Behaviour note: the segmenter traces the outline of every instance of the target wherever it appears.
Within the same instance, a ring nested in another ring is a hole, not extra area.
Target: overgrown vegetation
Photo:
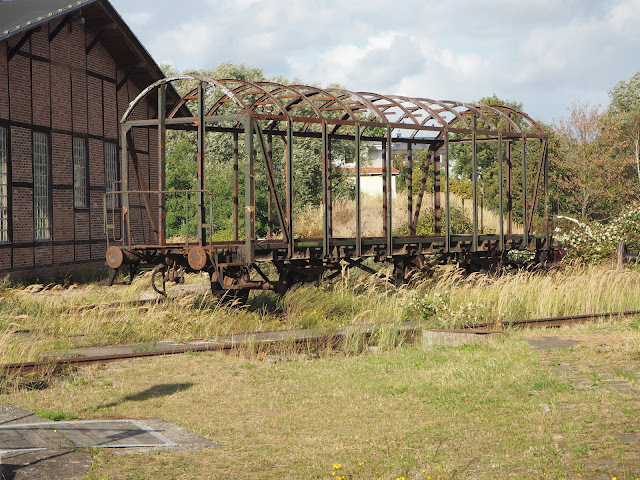
[[[596,263],[610,260],[616,256],[619,242],[623,242],[628,250],[635,253],[640,252],[640,207],[636,204],[626,208],[621,215],[614,218],[609,223],[591,222],[577,226],[573,225],[565,231],[555,235],[555,239],[564,246],[569,260],[591,263]]]
[[[131,286],[98,287],[91,284],[71,290],[48,290],[37,293],[21,288],[7,288],[0,295],[0,363],[39,359],[42,355],[65,354],[69,348],[114,344],[151,342],[168,339],[178,341],[200,340],[233,333],[305,328],[321,331],[332,331],[343,326],[375,323],[392,324],[407,320],[438,328],[459,327],[469,323],[507,321],[550,316],[640,309],[640,295],[637,291],[640,271],[634,268],[619,271],[607,266],[575,266],[547,273],[523,271],[508,273],[500,276],[477,274],[467,276],[453,266],[439,268],[432,278],[419,279],[408,285],[396,287],[384,279],[391,271],[390,267],[382,267],[377,277],[354,270],[346,270],[341,278],[317,287],[307,285],[294,288],[282,300],[273,292],[253,292],[245,308],[224,307],[207,289],[206,280],[194,275],[188,276],[186,286],[174,286],[170,299],[160,303],[126,303],[141,297],[149,288],[148,275],[139,276]]]
[[[632,359],[640,345],[640,332],[627,321],[576,327],[556,333],[565,338],[594,338],[574,348],[538,355],[523,341],[520,333],[508,334],[491,344],[423,350],[416,347],[404,347],[376,354],[300,356],[274,364],[262,361],[261,355],[251,357],[202,354],[138,360],[82,369],[40,391],[17,390],[0,396],[0,401],[31,410],[43,408],[70,413],[84,419],[163,417],[222,446],[216,451],[166,451],[143,455],[119,455],[107,449],[92,451],[93,462],[88,479],[163,478],[252,478],[273,479],[362,478],[440,480],[472,478],[555,479],[600,478],[599,464],[608,460],[619,460],[619,466],[608,472],[620,478],[635,478],[638,472],[632,446],[619,441],[618,435],[632,435],[639,404],[635,392],[621,393],[598,380],[608,374],[637,388],[637,366]],[[580,378],[595,380],[581,389],[548,370],[542,361],[566,366]]]

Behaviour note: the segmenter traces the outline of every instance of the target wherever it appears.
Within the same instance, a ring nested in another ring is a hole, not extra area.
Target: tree
[[[560,193],[565,200],[565,204],[570,213],[578,213],[582,219],[606,218],[621,208],[629,196],[629,187],[627,169],[629,163],[616,156],[616,139],[619,134],[619,127],[615,118],[611,114],[600,112],[599,107],[578,103],[569,108],[569,115],[553,127],[558,137],[560,147],[551,160]]]
[[[638,182],[638,186],[640,189],[640,72],[638,72],[627,81],[619,81],[609,93],[612,101],[608,110],[616,116],[621,128],[621,138],[626,145],[621,145],[623,150],[631,147],[633,155]]]
[[[478,142],[476,146],[478,173],[478,198],[480,193],[484,189],[484,207],[498,211],[500,200],[498,144],[493,142]],[[450,156],[454,174],[460,179],[471,180],[473,163],[472,158],[472,145],[468,143],[455,143],[456,139],[464,138],[469,139],[468,135],[454,134],[451,139]],[[514,142],[512,150],[512,190],[513,218],[515,222],[522,222],[523,217],[522,200],[522,155],[521,142]],[[539,142],[527,142],[527,173],[528,185],[534,185],[537,164],[530,159],[540,157]],[[476,103],[486,105],[504,105],[518,111],[524,110],[521,102],[501,99],[495,95],[480,98]],[[526,132],[529,126],[520,115],[512,115],[510,119]],[[500,130],[507,130],[507,121],[501,118],[495,118],[491,119]],[[488,126],[482,118],[477,118],[476,125],[479,130],[489,130]],[[507,144],[506,139],[503,148],[503,154],[506,163],[506,152]],[[459,186],[468,185],[471,182],[462,182]],[[531,198],[531,188],[527,196]],[[541,201],[537,205],[541,209]],[[539,209],[538,214],[544,213]],[[506,185],[506,176],[503,180]]]
[[[470,144],[452,144],[451,149],[451,155],[455,160],[454,173],[463,178],[472,179],[472,148]],[[498,146],[495,142],[484,143],[480,142],[476,146],[477,158],[477,163],[480,175],[486,171],[493,170],[497,171]],[[523,104],[519,102],[507,100],[502,100],[494,94],[492,96],[480,98],[476,103],[484,105],[504,105],[519,111],[523,110]],[[479,130],[489,130],[482,118],[477,118],[477,126]],[[507,122],[500,118],[497,122],[498,128],[506,130]],[[522,118],[515,118],[514,121],[522,127]],[[454,135],[453,140],[459,138],[459,135]]]
[[[211,222],[219,240],[232,240],[233,184],[233,138],[231,134],[208,131],[205,140],[205,187],[213,194],[213,218]],[[294,209],[299,209],[309,204],[320,204],[322,200],[322,155],[321,140],[312,138],[296,137],[294,143]],[[167,153],[167,188],[171,190],[196,188],[196,131],[168,130],[166,143]],[[269,78],[258,68],[226,62],[213,69],[187,69],[181,73],[215,78],[238,79],[250,82],[271,81],[284,84],[301,83],[297,80],[291,81],[280,77]],[[267,176],[261,154],[258,150],[255,157],[256,199],[256,231],[258,236],[266,236],[268,192]],[[184,197],[168,196],[167,236],[184,234]],[[285,145],[281,138],[273,136],[273,166],[277,186],[283,205],[285,202]],[[334,199],[354,196],[354,188],[352,183],[337,167],[333,172],[332,182]],[[244,134],[239,136],[240,159],[239,164],[240,177],[238,193],[242,206],[244,194]],[[174,84],[179,94],[184,95],[196,87],[198,82],[194,80],[183,80]],[[335,152],[352,152],[353,142],[334,140],[332,145]],[[167,76],[176,76],[179,72],[169,65],[163,65],[162,69]],[[211,89],[204,104],[223,94],[217,89]],[[189,219],[190,234],[195,234],[195,217]],[[240,207],[240,230],[244,224],[244,209]],[[189,211],[195,213],[195,197],[189,202]],[[188,105],[191,109],[196,105]]]

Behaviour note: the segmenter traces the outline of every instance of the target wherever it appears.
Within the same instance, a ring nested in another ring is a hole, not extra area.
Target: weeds
[[[41,417],[48,419],[52,421],[61,421],[78,419],[79,417],[75,414],[62,411],[53,410],[47,409],[35,409],[35,414]]]

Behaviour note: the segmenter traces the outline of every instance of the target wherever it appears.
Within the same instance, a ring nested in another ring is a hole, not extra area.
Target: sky
[[[181,0],[109,0],[158,63],[168,63],[179,69],[211,69],[226,61],[260,68],[266,75],[296,79],[305,84],[338,84],[350,90],[470,102],[494,94],[503,99],[521,102],[525,111],[536,119],[551,123],[567,115],[569,107],[576,102],[606,107],[609,102],[608,92],[617,83],[640,71],[640,0],[440,0]]]

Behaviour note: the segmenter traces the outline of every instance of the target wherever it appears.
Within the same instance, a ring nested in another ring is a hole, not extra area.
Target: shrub
[[[561,242],[565,248],[568,259],[577,259],[589,262],[598,262],[609,259],[616,255],[618,243],[623,241],[631,252],[640,252],[640,205],[635,205],[628,208],[618,217],[606,224],[595,222],[576,227],[568,232],[556,235],[555,239]]]

